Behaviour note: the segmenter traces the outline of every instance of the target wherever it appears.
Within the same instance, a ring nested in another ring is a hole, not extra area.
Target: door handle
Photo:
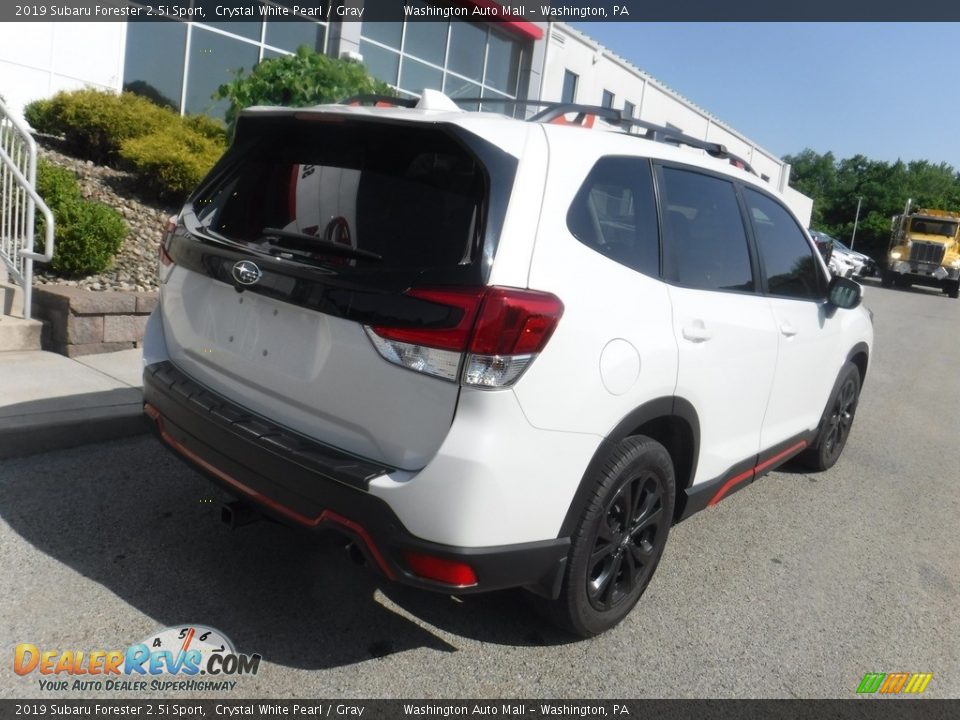
[[[682,334],[684,339],[696,343],[708,341],[712,336],[711,332],[707,329],[701,320],[695,320],[692,324],[682,327]]]
[[[798,331],[790,322],[785,322],[780,325],[780,330],[783,335],[787,337],[792,337],[796,335]]]

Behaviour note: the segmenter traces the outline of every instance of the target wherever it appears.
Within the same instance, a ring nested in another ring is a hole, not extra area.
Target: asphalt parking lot
[[[260,652],[264,661],[257,676],[244,678],[228,697],[554,697],[619,699],[653,697],[851,697],[866,672],[933,672],[927,697],[960,697],[960,535],[960,353],[960,302],[929,290],[886,290],[871,282],[865,302],[876,312],[876,347],[851,439],[836,468],[818,476],[788,467],[673,529],[661,567],[637,609],[620,627],[592,641],[574,641],[545,625],[514,591],[459,600],[389,585],[351,563],[333,536],[314,539],[265,522],[232,531],[217,521],[219,494],[148,436],[0,462],[0,657],[0,697],[132,697],[121,693],[41,693],[37,674],[16,676],[11,661],[15,644],[30,642],[47,649],[105,650],[124,647],[165,626],[200,623],[222,630],[242,652]]]

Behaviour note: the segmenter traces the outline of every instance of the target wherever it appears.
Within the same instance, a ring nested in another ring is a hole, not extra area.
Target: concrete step
[[[41,336],[43,325],[41,321],[30,319],[31,320],[5,315],[0,315],[0,352],[19,351],[39,351],[41,347]]]
[[[19,317],[23,317],[23,292],[22,288],[15,284],[8,282],[0,282],[0,315],[11,315]]]

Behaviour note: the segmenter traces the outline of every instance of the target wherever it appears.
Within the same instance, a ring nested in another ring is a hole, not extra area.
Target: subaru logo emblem
[[[239,285],[248,286],[256,284],[262,278],[262,272],[256,264],[248,260],[243,260],[235,263],[232,269],[232,275],[234,279]]]

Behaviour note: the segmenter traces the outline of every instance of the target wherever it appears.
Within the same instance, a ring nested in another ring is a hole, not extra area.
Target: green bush
[[[182,121],[185,126],[190,129],[209,139],[217,141],[222,144],[226,145],[227,135],[227,130],[223,123],[208,116],[204,115],[189,115],[183,117]]]
[[[237,116],[242,109],[257,105],[275,105],[300,107],[332,102],[357,94],[394,94],[390,86],[370,76],[364,66],[354,61],[334,58],[313,51],[302,45],[294,55],[267,59],[256,65],[247,77],[240,70],[231,82],[220,86],[214,95],[214,99],[229,99],[230,105],[225,118],[232,132]]]
[[[70,170],[52,165],[41,158],[37,166],[37,178],[36,189],[39,195],[43,198],[45,203],[53,210],[62,205],[78,201],[82,199],[80,188],[76,176]]]
[[[178,115],[170,109],[160,107],[143,97],[127,92],[118,95],[107,91],[86,89],[59,93],[52,98],[31,103],[25,108],[25,117],[37,131],[63,135],[70,151],[77,156],[101,163],[113,161],[123,141],[127,139],[142,136],[179,121]]]
[[[180,117],[173,109],[158,106],[145,97],[129,92],[118,95],[95,90],[60,92],[51,99],[32,102],[25,108],[25,116],[36,131],[64,136],[70,153],[102,164],[124,161],[137,176],[139,184],[145,191],[162,200],[179,202],[203,178],[226,147],[227,131],[222,122],[203,115]]]
[[[223,153],[226,147],[223,140],[214,139],[186,127],[176,128],[168,126],[152,134],[127,140],[123,143],[120,154],[123,159],[132,166],[143,189],[162,200],[179,203],[193,190]]]
[[[42,99],[31,102],[24,107],[24,117],[33,129],[38,132],[48,134],[61,134],[62,130],[57,123],[55,114],[52,109],[52,100],[48,99]]]
[[[55,224],[55,246],[54,255],[49,267],[56,274],[68,277],[95,274],[107,268],[127,234],[127,226],[117,211],[101,203],[87,200],[82,197],[77,179],[70,171],[53,166],[42,160],[38,163],[37,191],[53,212]],[[44,220],[38,215],[36,245],[39,252],[44,248]]]
[[[76,203],[69,203],[61,207],[55,217],[56,225],[56,238],[55,253],[50,266],[53,271],[64,276],[80,276],[98,273],[106,269],[120,248],[127,233],[127,227],[119,213],[105,204],[83,200]]]

